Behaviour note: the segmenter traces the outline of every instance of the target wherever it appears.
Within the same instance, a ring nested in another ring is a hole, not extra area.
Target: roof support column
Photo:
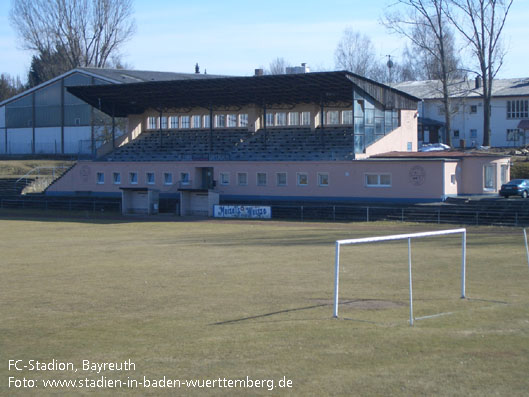
[[[213,108],[211,105],[209,108],[210,115],[209,120],[209,134],[208,138],[209,150],[209,158],[211,158],[213,134]]]
[[[163,114],[161,109],[160,107],[159,114],[159,147],[161,148],[163,144],[162,126],[162,118]]]
[[[325,146],[324,132],[324,118],[325,120],[324,113],[324,105],[323,100],[320,105],[320,126],[321,130],[320,133],[321,145],[324,146]]]
[[[113,103],[112,112],[112,128],[111,132],[112,136],[111,135],[112,143],[112,148],[115,149],[115,129],[116,125],[115,120],[115,103]]]
[[[264,132],[263,137],[263,143],[266,149],[267,137],[267,117],[266,106],[267,105],[263,104],[263,128]]]

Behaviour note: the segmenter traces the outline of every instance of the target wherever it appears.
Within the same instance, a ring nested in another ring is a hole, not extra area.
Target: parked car
[[[523,198],[527,198],[529,195],[529,179],[514,179],[505,184],[502,185],[499,194],[506,198],[517,195]]]

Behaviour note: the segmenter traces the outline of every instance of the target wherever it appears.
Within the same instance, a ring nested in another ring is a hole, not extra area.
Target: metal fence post
[[[333,221],[336,221],[336,206],[333,206]]]
[[[366,222],[369,222],[369,207],[366,207]]]
[[[301,206],[301,221],[305,220],[304,219],[303,214],[304,216],[303,211],[303,206]]]

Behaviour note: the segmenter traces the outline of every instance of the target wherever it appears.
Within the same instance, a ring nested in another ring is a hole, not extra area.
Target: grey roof
[[[427,80],[423,81],[408,81],[391,85],[397,89],[425,100],[432,99],[438,99],[442,98],[442,83],[438,80]],[[529,78],[512,78],[510,79],[494,79],[492,87],[492,97],[499,97],[529,96]],[[452,97],[478,97],[482,96],[482,88],[478,89],[475,88],[475,80],[459,80],[450,84],[449,88]]]
[[[155,81],[187,80],[196,79],[217,78],[223,76],[194,73],[181,73],[169,72],[151,71],[137,70],[115,69],[94,68],[82,67],[75,70],[84,71],[91,74],[99,76],[117,83],[133,83]]]

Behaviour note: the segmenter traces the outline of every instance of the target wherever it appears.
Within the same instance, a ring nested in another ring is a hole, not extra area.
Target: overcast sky
[[[122,60],[134,69],[182,72],[194,72],[194,63],[199,63],[202,72],[206,69],[209,74],[242,75],[252,75],[255,68],[268,66],[273,59],[280,56],[294,66],[304,62],[313,70],[334,70],[334,52],[346,26],[365,33],[372,39],[382,61],[388,53],[398,62],[404,42],[401,38],[391,35],[378,22],[385,8],[395,0],[280,0],[253,1],[221,0],[200,0],[192,1],[170,0],[135,0],[135,15],[137,31],[133,39],[122,50]],[[504,38],[509,52],[505,63],[499,77],[529,77],[529,58],[527,40],[529,36],[529,0],[515,0],[506,26]],[[19,48],[15,34],[9,23],[8,17],[11,1],[0,0],[0,73],[8,73],[13,76],[19,75],[24,82],[32,54]]]

